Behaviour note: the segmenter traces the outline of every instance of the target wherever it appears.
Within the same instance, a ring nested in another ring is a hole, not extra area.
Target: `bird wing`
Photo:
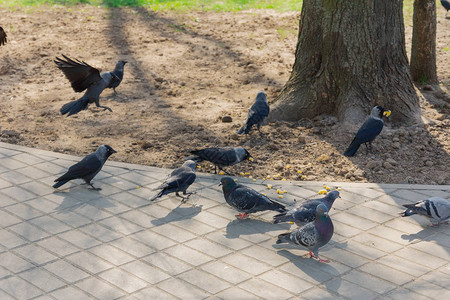
[[[94,153],[92,153],[84,158],[79,162],[70,167],[66,173],[54,181],[70,180],[79,178],[83,178],[94,173],[102,167],[102,163],[101,162]]]
[[[66,77],[70,82],[72,87],[75,92],[81,92],[88,88],[88,87],[102,79],[99,70],[93,67],[82,61],[77,60],[75,61],[63,55],[64,59],[56,57],[56,60],[54,61],[59,69],[63,72]]]
[[[116,87],[121,83],[122,79],[117,76],[114,72],[107,72],[110,73],[112,77],[107,87],[108,88],[112,88]]]
[[[258,196],[255,191],[251,190],[244,186],[240,186],[235,189],[230,195],[232,204],[236,209],[244,211],[248,211],[254,209],[258,202]]]
[[[294,209],[292,213],[294,220],[303,223],[310,222],[314,220],[315,220],[315,206],[314,208],[304,207],[299,207],[295,209]]]
[[[164,188],[169,189],[183,187],[188,187],[195,181],[196,177],[196,176],[195,172],[191,171],[192,172],[186,172],[172,176],[168,178],[164,185]]]
[[[233,148],[207,148],[202,150],[196,151],[192,151],[192,153],[197,155],[201,158],[205,160],[207,160],[217,165],[222,166],[227,166],[231,165],[235,163],[237,159],[235,151]]]
[[[304,226],[299,228],[296,233],[295,236],[295,242],[300,245],[302,245],[308,248],[313,246],[317,244],[318,238],[318,233],[313,222],[311,222]]]
[[[2,45],[6,44],[7,40],[7,36],[5,31],[4,31],[2,27],[0,27],[0,45]]]
[[[365,121],[358,131],[353,141],[352,140],[352,144],[355,142],[359,144],[365,143],[373,140],[381,131],[384,125],[382,120],[378,120],[371,117]]]

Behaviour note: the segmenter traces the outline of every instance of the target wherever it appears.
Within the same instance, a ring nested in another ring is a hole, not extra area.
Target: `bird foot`
[[[248,217],[248,214],[246,213],[242,213],[234,216],[238,217],[239,220],[242,220]]]
[[[112,109],[108,108],[110,107],[104,106],[98,106],[99,108],[103,108],[103,111],[110,110],[108,111],[112,112]]]
[[[98,191],[103,190],[101,188],[97,188],[95,187],[91,184],[89,184],[92,188],[94,190]]]
[[[316,256],[310,251],[309,253],[312,259],[313,258],[317,258],[319,261],[320,262],[325,263],[329,263],[329,260],[323,259],[318,256]]]

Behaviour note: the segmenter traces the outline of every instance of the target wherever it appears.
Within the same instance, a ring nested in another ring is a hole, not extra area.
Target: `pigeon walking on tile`
[[[262,135],[260,129],[265,119],[269,114],[270,110],[269,105],[267,101],[266,92],[260,91],[257,95],[255,102],[251,107],[248,114],[245,124],[237,131],[237,134],[247,134],[251,131],[252,126],[256,124],[260,135]]]
[[[433,197],[420,201],[414,204],[404,204],[403,206],[407,208],[404,212],[400,213],[403,217],[410,216],[415,214],[422,215],[429,218],[432,224],[433,225],[437,225],[442,222],[446,221],[450,219],[450,201],[444,199],[439,197]]]
[[[56,179],[53,188],[57,188],[65,184],[69,181],[75,179],[82,179],[88,184],[95,190],[100,190],[100,188],[95,188],[91,182],[91,181],[97,174],[102,168],[109,156],[117,152],[108,145],[100,145],[96,151],[84,157],[81,161],[70,167],[66,173],[60,177]]]
[[[177,197],[181,197],[183,203],[187,200],[192,193],[188,193],[186,192],[190,185],[195,181],[196,177],[195,171],[197,166],[197,163],[191,160],[186,160],[182,166],[174,170],[164,182],[164,183],[154,190],[162,189],[160,192],[150,199],[151,202],[164,195],[171,193],[175,193]],[[183,191],[183,195],[187,195],[185,198],[178,193]]]
[[[231,206],[241,212],[240,214],[236,215],[241,220],[247,217],[249,213],[254,213],[259,211],[272,210],[280,212],[286,211],[285,206],[270,199],[266,196],[246,186],[236,183],[233,178],[229,177],[223,177],[221,180],[221,184],[226,202]]]
[[[382,130],[384,126],[383,116],[389,117],[392,111],[386,110],[380,106],[375,106],[372,110],[369,118],[365,121],[356,134],[356,135],[344,153],[345,156],[354,156],[359,148],[361,144],[365,144],[368,150],[372,150],[372,141],[379,135]]]
[[[319,257],[319,249],[328,243],[332,237],[334,232],[334,226],[328,214],[328,211],[326,205],[322,203],[316,207],[316,217],[315,221],[309,223],[293,231],[279,235],[276,244],[285,243],[289,243],[302,246],[309,250],[310,256],[317,258],[321,262],[329,263],[329,261]]]
[[[278,214],[273,217],[273,223],[275,224],[283,222],[295,222],[298,226],[302,226],[308,223],[314,221],[316,217],[316,209],[318,205],[322,203],[326,206],[329,212],[335,200],[340,197],[339,192],[335,190],[330,192],[323,198],[307,200],[303,202],[297,207],[285,212]]]
[[[217,173],[217,168],[225,172],[222,167],[231,166],[237,164],[241,162],[246,159],[253,161],[254,159],[247,150],[241,147],[218,147],[214,148],[207,148],[190,152],[195,155],[188,158],[197,162],[206,161],[212,162],[215,166],[215,173]]]

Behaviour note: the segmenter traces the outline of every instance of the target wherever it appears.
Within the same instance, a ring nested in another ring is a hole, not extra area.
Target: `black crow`
[[[255,102],[250,109],[245,123],[237,132],[237,134],[247,134],[251,131],[252,126],[256,124],[259,132],[261,134],[260,128],[262,125],[264,120],[268,115],[270,110],[265,92],[260,91],[257,95]]]
[[[286,211],[285,206],[279,203],[272,200],[266,196],[254,190],[249,187],[236,183],[233,178],[229,177],[224,177],[221,179],[221,183],[225,199],[228,204],[242,213],[235,215],[241,220],[247,217],[249,213],[253,213],[268,210],[272,210],[282,212]]]
[[[450,2],[447,0],[442,0],[440,1],[442,5],[446,10],[446,12],[447,10],[446,15],[450,9]]]
[[[105,72],[100,75],[100,71],[84,62],[77,60],[75,61],[63,55],[65,60],[56,57],[55,62],[57,66],[64,74],[70,82],[72,87],[75,92],[81,92],[86,90],[85,94],[80,99],[64,104],[60,110],[61,114],[68,114],[68,116],[75,114],[87,108],[89,103],[95,103],[97,107],[103,108],[112,112],[110,108],[106,106],[101,106],[99,102],[99,97],[105,88],[109,87],[114,88],[120,83],[121,79],[117,75],[112,72]]]
[[[90,154],[85,157],[79,162],[69,168],[67,172],[63,175],[55,180],[56,184],[52,185],[55,189],[63,185],[69,181],[75,179],[82,179],[88,184],[95,190],[100,190],[100,188],[96,188],[92,185],[91,181],[97,174],[102,168],[109,156],[117,152],[108,145],[100,145],[96,151]]]
[[[231,166],[241,162],[246,159],[253,161],[254,159],[247,150],[241,147],[218,147],[214,148],[207,148],[190,152],[196,156],[193,156],[188,158],[198,162],[206,160],[212,162],[215,166],[215,173],[217,173],[217,167],[223,171],[223,167],[227,166]]]
[[[4,31],[2,27],[0,27],[0,46],[3,45],[5,45],[7,41],[7,35],[5,31]]]
[[[115,94],[117,94],[115,88],[118,87],[121,82],[123,78],[124,72],[124,65],[128,62],[126,61],[120,60],[122,61],[118,61],[116,65],[114,70],[110,73],[112,73],[116,76],[113,76],[113,78],[107,88],[113,88]]]
[[[195,181],[196,177],[195,171],[197,167],[197,163],[191,160],[187,160],[182,166],[174,170],[164,182],[164,183],[154,190],[162,189],[159,193],[150,199],[150,202],[164,195],[175,192],[177,197],[181,197],[183,199],[182,202],[186,201],[192,193],[186,193],[187,188]],[[187,197],[180,196],[178,192],[183,192],[183,195],[187,195]]]
[[[372,142],[379,134],[381,132],[384,125],[382,118],[384,116],[388,117],[392,111],[386,110],[380,106],[375,106],[372,110],[369,117],[360,128],[357,133],[355,137],[347,149],[344,153],[345,156],[351,156],[355,155],[361,144],[365,144],[368,149],[372,150]]]

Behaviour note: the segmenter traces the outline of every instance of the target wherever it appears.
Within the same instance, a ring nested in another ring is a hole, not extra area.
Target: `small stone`
[[[400,143],[398,142],[394,142],[393,144],[392,142],[392,147],[395,149],[400,149]]]
[[[383,163],[383,167],[386,169],[390,169],[393,168],[392,164],[386,161],[386,162]]]
[[[306,144],[306,137],[304,136],[299,136],[298,138],[298,142],[302,144]]]
[[[371,169],[373,169],[377,167],[377,163],[374,161],[369,161],[368,163],[367,161],[366,168]]]
[[[425,162],[425,165],[429,167],[433,166],[433,162],[429,160]]]
[[[387,162],[394,166],[397,165],[397,161],[393,160],[395,159],[389,158],[385,160],[387,161],[385,162]]]
[[[358,178],[361,177],[365,176],[364,175],[364,171],[360,170],[357,170],[354,172],[354,176]]]
[[[232,122],[232,117],[230,116],[226,116],[222,117],[222,122],[224,123],[228,123]]]

